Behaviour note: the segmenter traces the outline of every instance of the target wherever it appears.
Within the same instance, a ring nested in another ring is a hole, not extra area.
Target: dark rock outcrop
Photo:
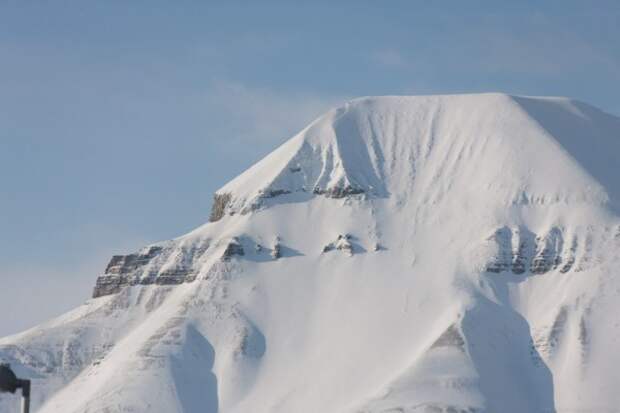
[[[263,198],[273,198],[282,195],[286,194],[290,194],[291,192],[290,190],[278,189],[266,189],[260,191],[260,197]]]
[[[566,273],[570,271],[575,263],[576,259],[577,239],[573,238],[571,245],[567,252],[566,251],[565,256],[563,259],[564,263],[560,269],[560,273]]]
[[[217,222],[227,214],[232,215],[236,213],[245,214],[259,210],[265,205],[264,201],[270,199],[283,195],[299,192],[307,192],[306,187],[292,188],[287,189],[279,188],[271,188],[267,187],[258,191],[258,196],[239,205],[232,207],[231,202],[233,198],[232,194],[228,192],[214,194],[212,207],[209,219],[209,222]],[[330,198],[339,199],[367,193],[367,191],[357,186],[348,185],[344,186],[335,186],[327,189],[316,187],[311,191],[314,195],[321,195]]]
[[[487,266],[486,270],[487,272],[500,273],[509,269],[513,260],[512,245],[512,233],[510,229],[506,227],[499,228],[491,238],[488,240],[496,243],[498,251],[496,255]]]
[[[277,260],[278,259],[282,256],[282,252],[281,251],[282,247],[279,238],[277,238],[271,252],[271,256],[272,258]]]
[[[93,293],[93,298],[118,293],[126,286],[155,284],[160,285],[173,285],[193,281],[196,277],[195,263],[208,249],[210,241],[206,239],[197,242],[188,244],[182,243],[172,243],[165,246],[152,246],[133,254],[113,256],[106,268],[105,273],[97,278],[96,284]]]
[[[342,251],[346,252],[349,255],[353,255],[353,246],[350,240],[351,236],[348,234],[343,235],[339,235],[338,239],[336,243],[336,249]]]
[[[160,272],[155,279],[155,284],[162,285],[176,285],[185,282],[190,274],[192,274],[192,270],[188,268],[176,268],[172,269],[168,269]]]
[[[153,246],[140,253],[125,255],[117,255],[113,256],[106,268],[105,273],[97,278],[95,287],[93,293],[93,298],[117,293],[125,286],[130,285],[134,285],[138,283],[138,278],[133,275],[138,269],[148,264],[151,260],[162,252],[163,248],[158,246]]]
[[[245,254],[243,247],[237,239],[233,238],[226,247],[222,256],[222,261],[229,261],[232,257],[237,256],[244,256]]]
[[[504,227],[497,230],[488,240],[497,244],[497,252],[486,268],[486,272],[499,273],[508,271],[518,275],[526,273],[541,274],[556,270],[565,273],[571,270],[576,260],[577,238],[573,237],[570,244],[566,245],[564,232],[559,228],[553,228],[543,236],[536,236],[528,230],[523,228],[512,229]]]
[[[209,220],[211,222],[215,222],[221,219],[225,214],[228,206],[233,196],[229,193],[218,194],[216,193],[213,198],[213,204]]]
[[[152,246],[142,253],[131,254],[127,255],[117,255],[113,256],[106,268],[105,273],[108,274],[124,274],[129,273],[146,264],[161,252],[163,248],[158,246]]]
[[[348,185],[343,187],[335,187],[326,189],[314,188],[313,193],[320,195],[323,195],[329,198],[337,198],[335,199],[343,198],[349,196],[365,193],[364,189]]]
[[[325,253],[334,250],[334,249],[346,252],[349,256],[353,255],[353,245],[351,242],[352,235],[348,234],[341,235],[337,237],[336,241],[331,242],[324,246],[322,252]]]

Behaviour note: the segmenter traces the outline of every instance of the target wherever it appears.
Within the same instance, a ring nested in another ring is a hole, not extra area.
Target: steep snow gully
[[[217,191],[208,223],[176,239],[154,244],[132,254],[113,257],[102,275],[98,275],[92,299],[69,313],[20,334],[0,339],[0,358],[33,382],[35,410],[42,413],[187,412],[501,413],[546,412],[619,412],[620,354],[620,266],[620,119],[587,105],[564,98],[517,97],[500,94],[471,95],[361,98],[326,113],[262,160]],[[15,412],[16,398],[1,397],[0,412]]]

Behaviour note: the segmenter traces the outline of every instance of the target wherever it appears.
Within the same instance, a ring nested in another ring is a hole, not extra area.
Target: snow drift
[[[33,382],[35,405],[40,412],[353,412],[535,412],[614,411],[620,404],[619,314],[620,212],[620,119],[570,99],[480,95],[361,98],[329,112],[217,192],[209,223],[177,239],[152,245],[136,253],[113,257],[103,275],[98,276],[93,299],[68,314],[20,334],[0,340],[0,357]],[[11,412],[16,400],[2,397],[0,412]]]

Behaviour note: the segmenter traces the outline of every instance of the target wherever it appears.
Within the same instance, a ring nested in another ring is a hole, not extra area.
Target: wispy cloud
[[[390,67],[404,67],[410,65],[409,59],[405,56],[403,52],[396,49],[390,49],[384,49],[378,50],[374,52],[370,55],[371,60],[383,66]]]

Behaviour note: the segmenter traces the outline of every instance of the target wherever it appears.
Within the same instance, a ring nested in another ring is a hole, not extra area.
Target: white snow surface
[[[84,305],[52,321],[0,341],[0,359],[10,362],[19,375],[32,378],[35,411],[43,413],[189,412],[382,413],[440,412],[444,413],[617,412],[620,405],[620,265],[620,119],[585,104],[563,98],[518,97],[499,94],[360,98],[331,110],[217,192],[231,195],[223,217],[176,239],[158,244],[169,251],[165,260],[150,262],[149,272],[162,273],[176,267],[190,268],[196,279],[177,285],[133,285],[115,294],[88,300]],[[18,397],[1,395],[0,413],[16,411]],[[242,246],[244,255],[221,258],[231,240]],[[355,189],[334,197],[334,190]]]

